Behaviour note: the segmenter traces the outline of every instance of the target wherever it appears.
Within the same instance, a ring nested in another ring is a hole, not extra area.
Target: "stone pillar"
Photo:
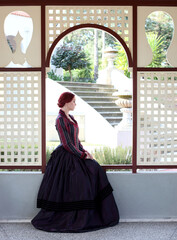
[[[115,102],[117,106],[123,107],[119,110],[123,113],[123,117],[122,120],[115,128],[117,132],[117,146],[128,147],[132,146],[132,96],[125,93],[117,96],[119,97],[118,100]]]
[[[112,74],[113,70],[119,71],[114,67],[114,61],[118,53],[118,51],[110,47],[109,47],[104,50],[104,58],[106,58],[108,62],[108,63],[107,67],[99,72],[99,77],[96,82],[99,84],[113,84],[112,79]]]

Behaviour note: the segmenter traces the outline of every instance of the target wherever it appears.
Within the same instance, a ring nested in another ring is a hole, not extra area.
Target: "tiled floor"
[[[81,233],[50,233],[41,231],[34,229],[30,223],[0,223],[0,240],[173,240],[177,239],[177,222],[162,222],[160,223],[154,222],[152,223],[121,223],[117,226],[95,231],[91,232]]]

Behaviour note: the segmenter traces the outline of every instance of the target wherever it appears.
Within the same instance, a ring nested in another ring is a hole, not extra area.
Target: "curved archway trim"
[[[125,50],[128,59],[129,67],[133,67],[133,63],[131,53],[125,42],[117,33],[110,29],[101,25],[95,24],[79,24],[81,25],[77,25],[70,28],[61,33],[54,41],[48,52],[46,60],[46,67],[49,67],[50,61],[51,56],[54,49],[58,42],[65,36],[71,32],[77,30],[77,29],[86,28],[95,28],[103,30],[109,33],[115,37],[122,45]]]

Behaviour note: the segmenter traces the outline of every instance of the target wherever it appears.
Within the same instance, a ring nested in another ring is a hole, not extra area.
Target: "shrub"
[[[119,146],[115,148],[105,147],[99,149],[95,149],[93,153],[92,153],[94,157],[99,163],[100,164],[130,164],[132,160],[132,158],[131,147],[128,147],[124,148],[120,146]]]
[[[48,78],[49,78],[56,81],[63,81],[63,77],[61,76],[56,75],[52,69],[51,71],[46,74],[48,74]]]
[[[93,156],[99,164],[131,164],[132,158],[132,154],[131,147],[128,147],[124,148],[120,146],[119,146],[115,148],[105,147],[99,149],[95,149],[92,153]],[[55,147],[51,148],[47,148],[46,153],[46,162],[48,163],[51,154],[55,148]]]

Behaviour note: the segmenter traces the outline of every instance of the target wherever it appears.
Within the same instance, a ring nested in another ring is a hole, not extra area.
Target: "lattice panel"
[[[138,135],[137,139],[138,143],[138,164],[149,165],[158,165],[162,164],[164,165],[177,164],[177,73],[165,72],[151,73],[138,73],[138,95]]]
[[[0,165],[41,165],[41,95],[41,78],[40,73],[14,72],[1,72],[0,75]]]
[[[128,6],[81,6],[46,6],[46,27],[47,25],[46,34],[47,34],[46,39],[46,44],[47,44],[46,48],[47,52],[53,42],[61,33],[67,29],[76,25],[87,23],[98,24],[107,27],[111,29],[121,36],[130,48],[132,50],[132,7]]]

